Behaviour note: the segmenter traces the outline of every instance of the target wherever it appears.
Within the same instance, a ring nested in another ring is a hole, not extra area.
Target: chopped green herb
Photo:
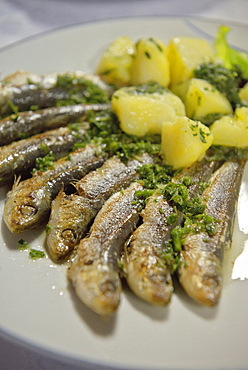
[[[145,51],[145,54],[148,59],[151,59],[151,54],[149,52]]]
[[[44,258],[45,257],[45,253],[42,251],[34,249],[30,249],[29,252],[29,257],[32,259]]]
[[[86,78],[81,77],[77,77],[65,74],[58,76],[56,86],[60,88],[66,89],[68,93],[68,98],[65,100],[58,100],[56,105],[59,106],[76,104],[95,103],[105,103],[109,102],[109,98],[108,93],[95,84],[91,81]]]
[[[163,53],[163,50],[161,46],[152,38],[149,38],[149,42],[150,41],[155,44],[155,45],[161,53],[162,51]]]
[[[18,114],[19,111],[18,106],[16,106],[13,102],[9,100],[8,103],[8,104],[13,112],[13,113]]]
[[[239,86],[241,82],[241,77],[239,71],[234,69],[229,69],[220,64],[208,63],[204,63],[197,68],[194,72],[194,77],[206,80],[216,88],[220,92],[225,95],[232,105],[234,109],[238,106],[241,106],[242,104],[241,100],[238,94],[239,90]]]
[[[47,224],[45,228],[46,234],[49,234],[51,232],[52,228],[52,226],[48,224]]]
[[[205,137],[210,135],[210,134],[205,132],[201,127],[199,131],[200,140],[204,143],[206,143],[207,142]]]
[[[29,252],[29,257],[32,259],[44,258],[45,257],[45,253],[42,251],[31,248],[30,247],[29,243],[28,243],[23,239],[18,240],[19,250],[28,250]]]
[[[53,168],[54,166],[55,157],[53,153],[51,152],[49,152],[46,156],[42,157],[40,157],[36,158],[36,161],[35,166],[32,171],[32,173],[36,173],[34,172],[39,171],[43,172]]]
[[[19,249],[20,250],[26,250],[30,248],[29,244],[23,239],[21,239],[18,241]]]

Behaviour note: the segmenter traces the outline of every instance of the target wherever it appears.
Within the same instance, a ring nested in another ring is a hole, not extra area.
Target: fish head
[[[8,192],[4,208],[4,219],[5,223],[10,231],[14,233],[20,233],[28,229],[33,228],[38,226],[46,220],[49,214],[50,210],[50,204],[51,202],[48,196],[42,190],[42,188],[37,189],[27,186],[22,186],[21,182],[18,187],[13,189]]]

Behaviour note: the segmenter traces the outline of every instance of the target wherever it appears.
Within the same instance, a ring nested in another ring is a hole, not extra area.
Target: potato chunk
[[[136,45],[136,51],[133,62],[131,68],[131,84],[136,85],[150,82],[152,81],[160,83],[162,86],[167,87],[169,84],[170,80],[169,63],[167,57],[167,49],[164,43],[158,39],[154,38],[144,38],[139,41]]]
[[[162,151],[165,164],[171,165],[176,169],[192,165],[195,161],[200,160],[204,157],[206,150],[212,145],[213,137],[208,127],[197,121],[192,120],[186,117],[179,117],[173,122],[165,122],[162,126]]]
[[[208,63],[214,61],[214,53],[210,45],[207,40],[189,37],[175,37],[169,42],[168,49],[168,58],[170,66],[171,85],[175,85],[193,77],[193,70],[199,65],[203,63]]]
[[[239,91],[239,96],[242,101],[247,105],[248,101],[248,81]]]
[[[224,116],[215,122],[211,125],[210,129],[214,137],[213,144],[215,145],[232,146],[242,148],[248,147],[248,107],[243,107],[239,108],[236,108],[234,116]]]
[[[192,78],[189,82],[184,101],[187,115],[188,117],[193,119],[202,121],[205,117],[209,115],[220,114],[232,114],[233,110],[231,105],[229,101],[224,94],[221,93],[211,84],[208,81],[196,78]]]
[[[114,93],[112,97],[112,107],[113,111],[117,116],[120,122],[120,127],[125,133],[138,136],[144,136],[148,134],[160,134],[162,123],[168,121],[170,122],[175,120],[177,116],[185,116],[185,110],[184,105],[180,98],[160,86],[160,88],[156,89],[156,85],[142,85],[137,87],[126,87],[121,88]]]
[[[96,72],[106,83],[113,84],[119,87],[128,85],[130,81],[130,68],[133,61],[133,55],[135,51],[135,45],[131,38],[126,36],[122,36],[113,41],[104,53],[97,68]]]

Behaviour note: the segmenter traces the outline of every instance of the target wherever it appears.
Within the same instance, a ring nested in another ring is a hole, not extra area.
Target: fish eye
[[[37,209],[33,206],[29,205],[25,205],[21,207],[21,211],[22,215],[26,217],[28,216],[32,216],[36,214],[37,213]]]
[[[74,234],[73,230],[69,229],[64,229],[61,233],[61,237],[65,240],[70,243],[74,243],[76,239],[76,235]]]

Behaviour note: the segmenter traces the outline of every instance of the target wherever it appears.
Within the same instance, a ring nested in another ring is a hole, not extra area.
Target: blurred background
[[[39,0],[0,0],[0,47],[2,47],[26,37],[57,28],[71,25],[79,23],[99,20],[119,17],[157,15],[191,15],[225,20],[240,21],[246,23],[248,22],[248,0],[144,0]]]

